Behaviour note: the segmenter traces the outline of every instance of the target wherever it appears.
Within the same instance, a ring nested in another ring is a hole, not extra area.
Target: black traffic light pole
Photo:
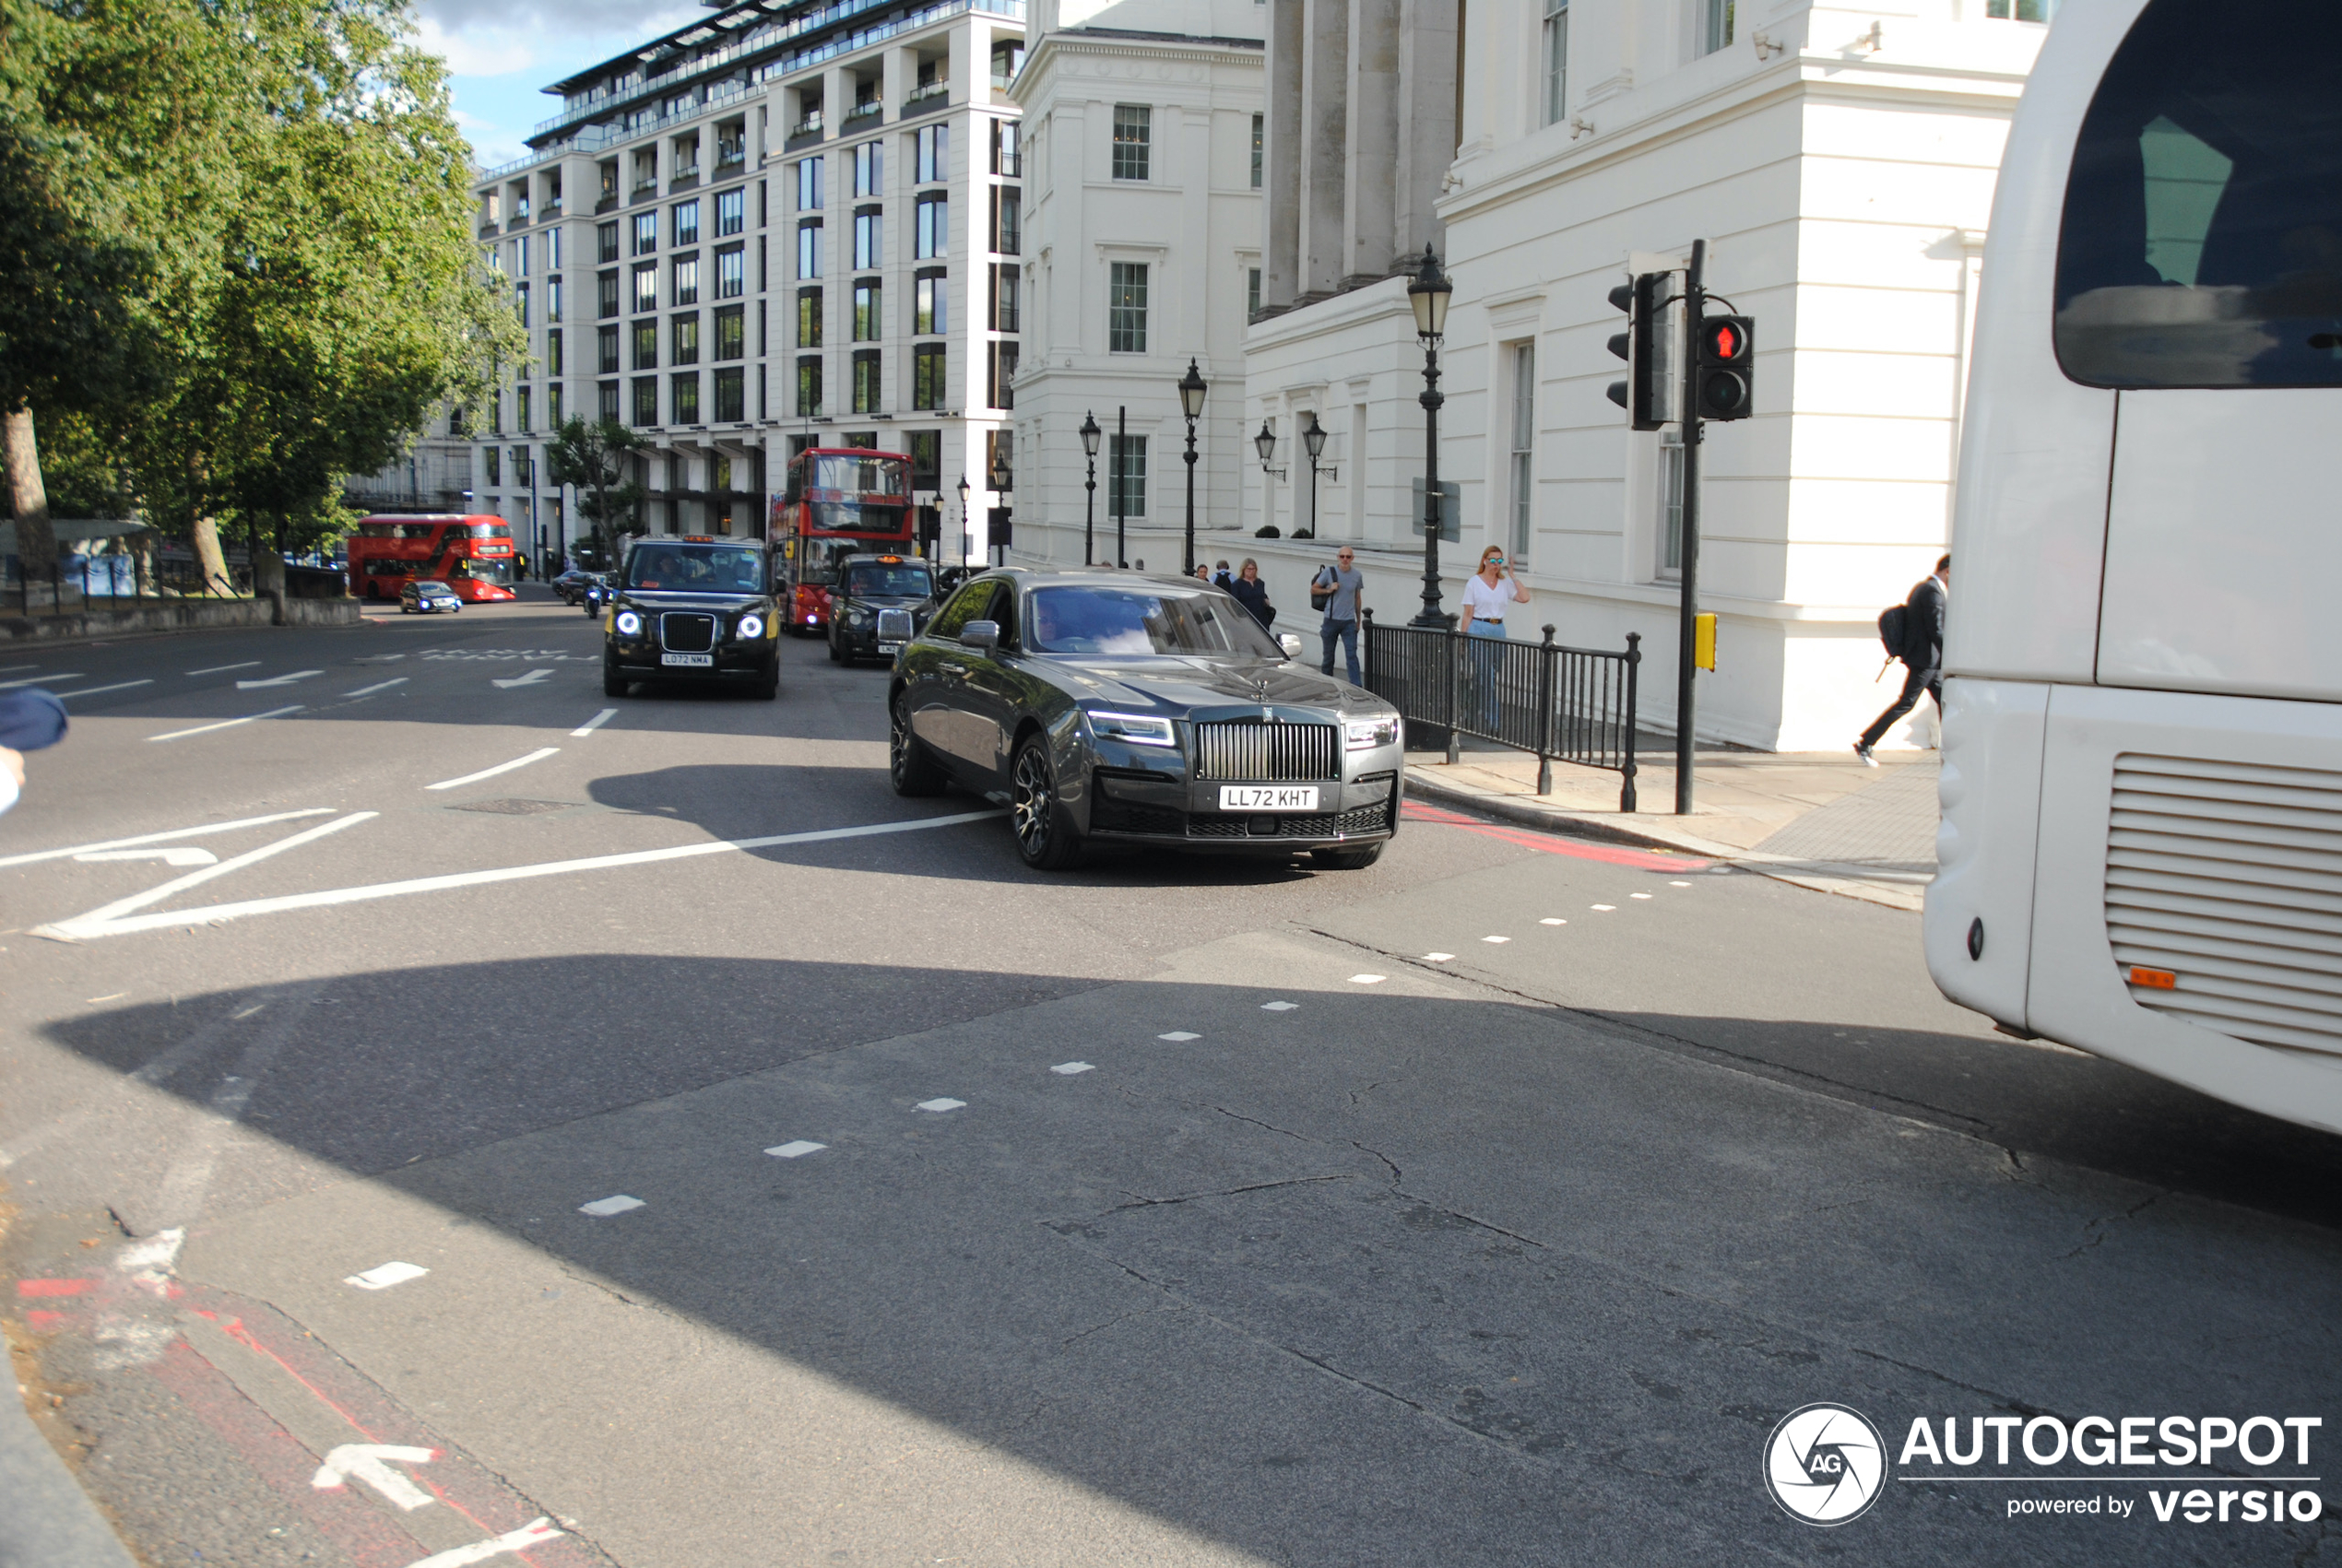
[[[1699,462],[1702,430],[1697,371],[1705,303],[1704,281],[1705,239],[1693,242],[1686,277],[1682,395],[1683,488],[1681,516],[1675,810],[1678,815],[1693,814],[1695,797],[1694,760],[1696,623],[1698,604],[1697,580],[1699,532]]]

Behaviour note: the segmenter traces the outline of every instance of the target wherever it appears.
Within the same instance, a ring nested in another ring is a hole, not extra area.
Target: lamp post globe
[[[1182,573],[1191,578],[1195,571],[1195,468],[1198,459],[1196,445],[1196,423],[1202,411],[1207,386],[1192,356],[1185,375],[1176,383],[1186,422],[1186,442],[1184,457],[1186,467],[1186,513]]]
[[[1270,427],[1265,418],[1262,427],[1252,440],[1264,470],[1268,468],[1273,458],[1276,445],[1276,438]]]
[[[1085,496],[1084,565],[1094,564],[1094,544],[1095,463],[1103,430],[1095,420],[1092,411],[1085,411],[1085,419],[1078,429],[1086,462]]]
[[[1425,389],[1418,399],[1426,415],[1426,447],[1425,469],[1425,553],[1423,608],[1410,624],[1422,628],[1443,630],[1452,628],[1453,619],[1440,608],[1438,547],[1444,525],[1442,500],[1437,475],[1437,411],[1445,401],[1438,390],[1437,347],[1443,336],[1453,285],[1440,267],[1436,254],[1428,244],[1407,290],[1425,355]]]

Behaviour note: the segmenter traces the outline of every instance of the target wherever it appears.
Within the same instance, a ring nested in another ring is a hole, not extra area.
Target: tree
[[[619,523],[633,518],[645,494],[643,486],[623,477],[628,458],[646,445],[645,438],[619,420],[606,419],[591,422],[574,415],[566,420],[544,449],[548,475],[556,485],[574,485],[580,490],[579,514],[595,525],[597,540],[605,562],[613,562]]]

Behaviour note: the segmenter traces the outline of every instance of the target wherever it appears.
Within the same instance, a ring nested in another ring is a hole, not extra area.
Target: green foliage
[[[590,422],[578,416],[568,419],[544,449],[547,472],[553,484],[575,486],[580,492],[578,513],[593,524],[606,560],[614,560],[615,539],[621,525],[634,520],[645,493],[642,486],[622,478],[629,457],[646,444],[645,437],[614,419]]]

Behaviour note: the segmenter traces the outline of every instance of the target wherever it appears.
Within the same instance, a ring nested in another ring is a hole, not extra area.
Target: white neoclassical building
[[[1178,568],[1187,517],[1186,427],[1177,386],[1191,361],[1208,387],[1197,428],[1196,506],[1200,554],[1214,561],[1236,551],[1253,459],[1247,442],[1244,335],[1258,301],[1264,128],[1260,29],[1268,6],[1250,0],[1035,0],[1035,42],[1012,90],[1024,111],[1028,205],[1023,362],[1015,384],[1015,555],[1025,560],[1113,560],[1118,518],[1125,559],[1157,571]],[[1094,415],[1100,429],[1093,503],[1081,426]]]
[[[1625,371],[1604,345],[1626,324],[1605,296],[1634,271],[1680,265],[1696,237],[1709,240],[1709,286],[1756,320],[1756,417],[1710,429],[1704,451],[1701,600],[1721,617],[1719,671],[1701,678],[1700,733],[1768,749],[1840,749],[1886,701],[1874,618],[1927,571],[1946,539],[1981,244],[2008,119],[2044,32],[2041,0],[1900,0],[1893,11],[1773,0],[1482,0],[1459,11],[1452,0],[1271,0],[1263,304],[1247,336],[1247,424],[1278,432],[1280,477],[1253,468],[1248,522],[1289,536],[1256,544],[1280,606],[1301,604],[1303,581],[1338,539],[1357,543],[1378,615],[1413,614],[1422,588],[1413,489],[1425,460],[1422,355],[1404,292],[1408,253],[1437,247],[1456,288],[1444,348],[1439,473],[1460,488],[1460,537],[1443,550],[1445,607],[1484,543],[1507,546],[1536,595],[1528,619],[1576,645],[1617,646],[1629,630],[1643,634],[1645,721],[1672,723],[1681,450],[1672,431],[1634,434],[1604,389]],[[1327,434],[1316,484],[1295,434],[1315,421]],[[1295,546],[1289,534],[1315,518],[1319,538]]]

